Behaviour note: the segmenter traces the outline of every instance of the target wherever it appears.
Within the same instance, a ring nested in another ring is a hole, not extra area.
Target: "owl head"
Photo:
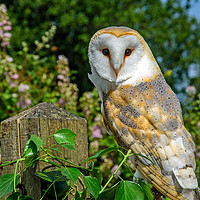
[[[108,92],[112,88],[120,84],[122,84],[130,80],[132,84],[136,84],[143,80],[143,78],[150,78],[161,73],[159,68],[147,44],[143,38],[139,33],[132,29],[125,27],[109,27],[104,29],[100,30],[93,35],[89,44],[89,51],[88,49],[89,60],[91,67],[92,74],[88,74],[90,79],[98,89]]]

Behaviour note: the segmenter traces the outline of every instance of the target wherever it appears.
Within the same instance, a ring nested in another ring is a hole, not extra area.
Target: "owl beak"
[[[116,75],[117,78],[119,72],[121,68],[121,64],[115,64],[113,65],[112,66],[114,71]]]
[[[112,56],[110,61],[112,62],[110,62],[114,71],[116,75],[116,77],[117,77],[122,66],[123,61],[120,56],[121,55],[115,54],[118,56],[113,57]]]
[[[117,78],[119,71],[119,69],[115,69],[114,67],[114,70]]]

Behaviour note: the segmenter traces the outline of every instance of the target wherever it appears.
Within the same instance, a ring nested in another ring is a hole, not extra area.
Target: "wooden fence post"
[[[88,157],[88,148],[87,127],[87,123],[85,119],[68,112],[63,109],[59,108],[52,104],[48,103],[41,103],[13,117],[9,118],[1,123],[1,148],[2,162],[14,160],[20,158],[23,154],[23,150],[25,146],[27,141],[33,134],[38,136],[42,139],[47,137],[62,128],[67,128],[71,130],[76,133],[75,143],[76,142],[75,147],[76,151],[70,151],[65,148],[61,147],[62,153],[58,153],[60,157],[64,158],[65,157],[71,158],[70,161],[79,164]],[[34,175],[35,170],[40,171],[47,166],[45,162],[39,162],[36,169],[28,168],[23,175],[22,180],[22,184],[24,185],[27,192],[27,195],[32,196],[35,200],[39,200],[41,197],[41,180]],[[14,173],[15,165],[7,166],[3,168],[2,174]],[[47,146],[50,146],[55,143],[52,137],[47,140]],[[86,167],[86,164],[81,166]]]

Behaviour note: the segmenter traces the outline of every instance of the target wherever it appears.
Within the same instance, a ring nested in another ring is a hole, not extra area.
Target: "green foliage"
[[[46,40],[50,39],[47,37],[55,33],[55,28],[51,28],[50,31],[46,31],[45,41],[38,43],[34,52],[35,53],[28,53],[29,49],[27,43],[23,42],[23,47],[22,51],[18,51],[18,57],[23,58],[19,63],[11,57],[11,56],[0,51],[0,119],[2,120],[26,108],[44,101],[49,102],[55,103],[61,107],[76,112],[77,106],[78,90],[76,84],[70,83],[70,78],[72,74],[69,69],[68,65],[68,61],[65,56],[59,55],[57,61],[54,55],[51,55],[47,57],[40,56],[38,53],[43,51],[42,46],[43,48]]]
[[[41,200],[48,194],[52,194],[56,200],[59,195],[64,200],[73,190],[75,193],[75,200],[85,199],[86,195],[90,195],[90,199],[102,199],[106,196],[113,197],[113,199],[125,199],[129,200],[133,199],[143,200],[146,194],[148,199],[148,195],[152,194],[148,188],[148,186],[140,180],[140,186],[136,183],[128,181],[124,181],[121,177],[121,181],[109,189],[105,190],[108,185],[112,180],[126,160],[130,155],[130,149],[126,155],[124,155],[119,148],[113,148],[107,149],[103,151],[97,152],[97,154],[82,162],[83,164],[89,160],[94,159],[112,151],[119,151],[124,157],[119,166],[112,175],[105,185],[101,189],[102,177],[100,171],[95,168],[85,168],[74,163],[69,161],[68,159],[64,159],[54,155],[51,147],[46,147],[45,142],[48,138],[53,137],[58,143],[58,145],[62,145],[64,143],[75,144],[75,133],[68,129],[62,129],[42,140],[39,137],[32,135],[28,141],[24,150],[24,154],[23,158],[14,161],[2,163],[0,166],[1,167],[9,165],[16,163],[15,172],[14,174],[6,174],[0,178],[0,197],[12,191],[15,191],[10,195],[9,195],[8,199],[13,200],[17,198],[27,200],[33,200],[33,197],[25,196],[18,191],[15,190],[19,181],[20,174],[24,172],[30,166],[34,167],[36,162],[46,162],[50,166],[52,165],[58,169],[47,171],[39,171],[34,174],[48,183],[47,186],[48,186],[44,192]],[[82,182],[85,189],[81,192],[78,187],[77,183],[79,178]],[[18,172],[18,164],[21,162],[25,162],[26,164],[23,169]],[[90,173],[89,176],[81,172],[81,168]],[[33,156],[38,159],[32,160]],[[67,164],[74,166],[72,167],[68,167]],[[73,181],[70,184],[69,180]],[[145,187],[145,190],[141,189]],[[146,192],[148,189],[148,193]]]
[[[66,168],[62,167],[61,169],[61,173],[65,176],[69,178],[71,180],[73,180],[71,181],[75,184],[77,180],[81,173],[77,168]]]
[[[99,195],[100,190],[100,186],[97,178],[95,178],[88,176],[84,176],[83,180],[85,185],[88,190],[93,196],[96,200]]]
[[[11,42],[14,46],[10,50],[13,56],[21,47],[21,41],[29,41],[32,52],[34,41],[46,31],[51,23],[57,26],[57,30],[56,37],[53,44],[58,48],[58,52],[64,52],[69,59],[72,68],[78,71],[76,82],[79,86],[81,92],[88,90],[92,88],[87,76],[89,70],[89,66],[87,58],[87,51],[89,40],[94,33],[101,28],[116,25],[121,25],[130,27],[140,32],[150,46],[162,69],[165,73],[169,69],[173,70],[172,76],[167,78],[171,86],[181,82],[188,78],[188,67],[192,64],[199,68],[199,57],[200,51],[198,45],[200,30],[200,25],[197,20],[188,16],[187,9],[182,6],[181,1],[177,0],[169,0],[164,2],[160,0],[151,2],[144,0],[140,1],[124,0],[114,0],[110,1],[104,0],[99,1],[89,0],[64,0],[57,2],[57,0],[38,0],[34,1],[6,0],[2,0],[8,7],[8,12],[13,25],[13,36]],[[191,81],[196,87],[199,83],[199,80],[196,78]]]
[[[15,189],[14,186],[14,181],[17,185],[19,182],[19,178],[20,178],[19,174],[16,178],[16,180],[15,182],[14,180],[14,176],[15,178],[14,174],[7,174],[3,175],[0,179],[0,197],[1,197],[6,194],[14,190]]]
[[[137,200],[144,200],[144,198],[145,196],[143,191],[141,187],[137,184],[133,182],[127,181],[121,181],[119,186],[117,190],[116,191],[115,196],[115,200],[122,200],[120,199],[129,200],[132,198],[133,198],[133,192],[134,194],[134,199]]]
[[[99,196],[98,200],[110,200],[115,198],[115,194],[116,190],[119,186],[120,182],[117,183],[110,188],[103,191]]]

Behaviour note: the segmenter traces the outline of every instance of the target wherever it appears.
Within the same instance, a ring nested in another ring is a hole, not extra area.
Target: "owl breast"
[[[136,154],[141,154],[149,159],[139,156],[135,156],[135,164],[139,166],[139,162],[149,167],[153,163],[160,167],[162,174],[166,176],[167,173],[171,173],[167,184],[174,185],[172,176],[175,176],[180,185],[184,188],[197,188],[197,181],[193,170],[195,167],[195,161],[193,152],[195,147],[190,134],[188,133],[183,124],[180,105],[176,96],[166,82],[161,74],[152,80],[145,81],[136,86],[130,85],[122,85],[106,94],[103,94],[103,115],[105,124],[108,130],[113,133],[119,145],[131,149]],[[176,171],[180,169],[183,169],[186,174],[191,174],[187,177],[182,176]]]

